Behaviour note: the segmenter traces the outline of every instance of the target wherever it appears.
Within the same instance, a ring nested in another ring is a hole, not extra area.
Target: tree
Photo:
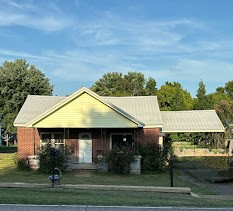
[[[228,81],[225,85],[225,90],[228,96],[233,100],[233,79],[232,81]]]
[[[215,93],[211,93],[206,96],[207,98],[208,103],[210,108],[213,109],[220,101],[224,100],[229,101],[231,100],[227,95],[225,92],[220,92],[216,90],[216,92]]]
[[[217,87],[216,89],[216,93],[225,93],[225,91],[224,87]]]
[[[228,123],[233,123],[233,101],[229,100],[221,100],[221,101],[217,103],[214,107],[215,110],[217,111],[218,115],[222,122],[225,126],[227,125],[226,121],[230,122]]]
[[[185,106],[185,99],[184,99],[182,90],[178,87],[176,87],[175,93],[173,97],[173,103],[171,107],[171,110],[174,111],[184,110],[185,109],[186,111]]]
[[[157,92],[158,101],[160,106],[160,109],[164,111],[181,110],[188,110],[192,109],[193,105],[193,100],[190,94],[190,93],[183,89],[180,83],[176,82],[165,82],[165,84],[161,86],[159,90]]]
[[[156,86],[157,84],[155,80],[156,79],[154,79],[151,77],[149,77],[146,82],[146,89],[145,87],[146,91],[146,95],[155,95],[157,94],[157,90]]]
[[[202,110],[209,109],[210,107],[210,102],[209,102],[207,97],[206,95],[206,91],[204,82],[201,80],[199,83],[199,88],[198,88],[196,96],[197,96],[196,101],[195,99],[194,109],[197,110]]]
[[[13,62],[5,61],[1,67],[0,65],[0,92],[1,96],[0,101],[0,108],[3,112],[3,126],[6,133],[12,133],[16,131],[13,125],[13,122],[24,102],[28,94],[34,95],[32,94],[39,95],[52,95],[53,86],[49,84],[49,79],[46,78],[44,74],[33,65],[29,65],[24,59],[18,59]]]
[[[150,78],[146,80],[143,73],[137,72],[129,72],[125,75],[120,74],[122,73],[114,72],[110,72],[112,73],[107,73],[105,74],[97,81],[91,86],[91,90],[102,96],[131,96],[150,95],[154,95],[156,92],[156,83],[154,79]]]
[[[102,78],[101,78],[92,85],[91,90],[98,94],[102,96],[117,96],[121,95],[122,91],[122,88],[124,85],[122,74],[117,72],[110,72],[112,73],[107,73],[102,76]]]
[[[128,73],[126,76],[125,74],[123,79],[124,79],[125,88],[126,94],[127,92],[129,96],[138,96],[145,95],[145,88],[144,90],[145,81],[144,74],[139,72],[128,72]]]

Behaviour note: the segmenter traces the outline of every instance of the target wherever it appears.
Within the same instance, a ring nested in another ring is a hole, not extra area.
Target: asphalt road
[[[153,210],[168,211],[174,210],[189,211],[212,211],[210,210],[217,211],[221,211],[219,210],[228,211],[233,211],[233,208],[195,208],[175,207],[141,207],[121,206],[94,206],[82,205],[84,206],[72,205],[67,206],[65,205],[0,205],[0,210],[3,211],[54,211],[109,211],[107,210],[114,211],[134,211],[132,210],[139,211],[149,211]]]

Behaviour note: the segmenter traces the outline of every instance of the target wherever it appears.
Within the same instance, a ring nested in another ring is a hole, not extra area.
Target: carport
[[[222,137],[225,130],[225,129],[218,116],[215,110],[192,110],[188,111],[161,111],[161,115],[163,123],[163,126],[162,131],[165,137],[166,138],[162,141],[167,141],[166,137],[168,137],[166,135],[174,133],[220,133]],[[233,145],[232,147],[233,144],[227,144],[229,145],[229,149],[231,152]]]
[[[189,111],[161,111],[161,115],[163,123],[163,130],[162,128],[163,133],[184,133],[188,132],[188,133],[209,132],[217,132],[222,133],[226,130],[225,129],[218,116],[215,110],[193,110]]]

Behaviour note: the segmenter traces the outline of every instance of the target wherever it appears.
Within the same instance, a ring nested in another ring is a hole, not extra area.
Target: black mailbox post
[[[170,158],[170,186],[173,187],[173,183],[174,173],[174,164],[173,166],[174,162],[174,159],[172,155]]]
[[[58,156],[58,152],[55,148],[51,148],[50,150],[50,154],[53,158],[52,173],[52,188],[54,188],[55,176],[55,169],[56,157]]]

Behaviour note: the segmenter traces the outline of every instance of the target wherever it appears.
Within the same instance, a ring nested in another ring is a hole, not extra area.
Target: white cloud
[[[166,21],[150,21],[126,20],[122,18],[117,17],[112,14],[111,18],[107,17],[102,17],[94,20],[90,20],[78,23],[75,29],[77,34],[73,37],[76,39],[77,35],[80,36],[80,40],[76,40],[77,46],[97,46],[101,45],[122,46],[137,46],[144,50],[152,50],[156,47],[167,46],[172,46],[180,43],[185,36],[186,36],[185,31],[188,30],[202,30],[204,24],[200,22],[194,21],[190,19],[181,19]],[[182,32],[176,29],[182,25]]]
[[[73,20],[68,18],[68,16],[64,14],[62,14],[60,10],[53,6],[47,7],[39,7],[39,5],[36,5],[29,2],[31,1],[24,3],[26,2],[7,1],[3,1],[3,4],[1,4],[0,9],[0,26],[22,26],[26,27],[40,30],[50,32],[54,31],[58,31],[70,26],[73,24]]]
[[[44,56],[33,55],[25,52],[15,51],[5,49],[1,49],[0,51],[0,55],[5,56],[17,58],[23,58],[27,59],[27,58],[31,59],[42,60],[46,60],[50,59]]]

